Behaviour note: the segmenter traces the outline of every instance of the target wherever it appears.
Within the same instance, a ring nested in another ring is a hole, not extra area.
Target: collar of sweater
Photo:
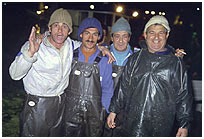
[[[114,44],[111,44],[111,50],[109,51],[112,51],[116,60],[117,65],[122,66],[124,61],[125,61],[126,58],[130,51],[130,47],[129,43],[126,50],[121,52],[122,51],[117,51],[114,46]]]

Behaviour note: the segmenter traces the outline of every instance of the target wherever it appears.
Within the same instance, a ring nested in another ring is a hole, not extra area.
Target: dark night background
[[[171,29],[170,35],[168,43],[176,48],[180,48],[184,49],[187,54],[184,58],[184,60],[189,71],[189,75],[190,79],[197,80],[202,80],[202,12],[202,2],[125,2],[120,2],[125,8],[124,16],[125,15],[131,16],[131,12],[134,10],[138,11],[140,15],[136,18],[132,18],[129,20],[131,27],[132,33],[130,44],[133,48],[138,46],[138,42],[144,28],[145,23],[153,16],[149,15],[145,15],[144,12],[146,10],[163,11],[167,14],[164,16],[168,19]],[[90,4],[95,4],[95,11],[106,11],[113,12],[116,10],[113,8],[120,3],[115,2],[97,2],[93,3],[89,2],[50,2],[48,3],[44,2],[44,5],[48,5],[49,9],[45,11],[42,15],[37,15],[36,12],[39,8],[40,2],[2,2],[2,69],[2,95],[3,99],[7,98],[23,96],[24,93],[23,90],[22,80],[18,81],[13,81],[10,77],[8,71],[10,65],[19,51],[21,47],[28,39],[31,29],[32,25],[38,24],[42,27],[42,31],[46,30],[50,15],[55,10],[59,8],[72,9],[77,10],[90,10],[89,7]],[[183,24],[174,24],[176,17],[180,16],[179,21],[183,21]],[[2,117],[4,122],[9,120],[8,119],[12,117],[7,115]],[[3,103],[3,115],[7,105],[5,106]],[[95,16],[102,22],[104,22],[102,18]],[[193,136],[200,136],[201,133],[199,133]],[[8,136],[4,132],[3,135]],[[6,121],[4,118],[8,118]],[[2,128],[4,130],[4,124]],[[201,10],[196,10],[198,8]]]

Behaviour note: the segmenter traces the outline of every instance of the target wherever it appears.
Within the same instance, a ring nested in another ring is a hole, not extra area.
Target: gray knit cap
[[[126,31],[131,35],[132,34],[130,25],[126,19],[122,17],[118,19],[112,27],[111,31],[111,35],[116,32],[122,31]]]
[[[146,24],[144,30],[144,32],[146,32],[149,26],[150,27],[152,25],[156,24],[160,24],[161,25],[165,28],[166,28],[169,33],[170,31],[170,29],[168,21],[164,16],[157,15],[155,16],[154,16],[151,18],[150,19]]]

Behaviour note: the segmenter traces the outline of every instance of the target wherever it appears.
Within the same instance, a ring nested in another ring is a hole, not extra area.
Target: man
[[[112,27],[111,32],[111,39],[113,43],[110,46],[110,51],[115,59],[115,62],[113,62],[112,67],[112,76],[114,83],[114,90],[118,82],[119,78],[123,71],[124,67],[125,66],[129,56],[133,55],[131,54],[133,53],[129,44],[130,39],[131,35],[132,34],[130,25],[126,19],[122,17],[118,19]],[[113,129],[109,129],[109,128],[106,124],[104,131],[103,136],[119,136],[121,128],[122,121],[124,113],[122,112],[120,112],[120,113],[116,118],[117,127]]]
[[[127,62],[129,56],[131,56],[133,52],[132,53],[131,47],[129,44],[130,39],[131,35],[132,34],[130,25],[126,19],[122,17],[116,21],[111,30],[111,39],[113,43],[111,44],[110,49],[111,52],[115,59],[115,62],[113,62],[113,74],[112,74],[114,81],[114,89],[116,86],[119,78],[122,73],[123,69]],[[138,48],[137,51],[139,50]]]
[[[113,62],[112,71],[112,75],[114,83],[114,89],[115,89],[119,79],[127,62],[129,57],[133,54],[131,47],[129,44],[130,39],[132,34],[130,25],[126,19],[122,17],[116,21],[111,30],[111,39],[113,43],[111,44],[110,49],[110,50],[112,54],[115,59],[115,62]],[[124,120],[122,120],[124,115],[124,113],[123,112],[119,112],[121,113],[117,115],[116,119],[117,127],[112,130],[107,129],[109,128],[105,128],[104,132],[104,136],[120,136],[120,132],[122,123]],[[136,52],[140,50],[139,48],[136,48],[135,51]],[[176,51],[172,48],[171,46],[172,51]],[[180,55],[180,53],[177,54]]]
[[[23,78],[24,87],[27,95],[26,95],[24,108],[20,116],[20,132],[21,136],[33,136],[37,137],[44,136],[62,136],[61,130],[62,115],[63,117],[64,109],[65,98],[64,89],[67,87],[69,79],[69,74],[71,70],[71,63],[73,54],[72,45],[72,40],[68,37],[72,31],[72,20],[70,14],[65,10],[61,8],[55,11],[51,16],[48,25],[49,30],[50,34],[44,38],[39,38],[36,40],[35,32],[35,28],[33,27],[29,38],[29,42],[27,41],[22,48],[20,53],[16,57],[9,69],[11,78],[15,80],[19,80]],[[80,45],[74,42],[75,46]]]
[[[108,59],[106,57],[102,57],[100,52],[96,45],[98,40],[102,37],[102,30],[101,23],[95,18],[87,18],[82,21],[79,27],[78,32],[78,37],[82,42],[81,47],[74,52],[74,59],[72,65],[72,69],[70,75],[69,87],[65,90],[66,94],[66,99],[65,122],[65,136],[101,136],[103,131],[104,119],[105,119],[104,115],[108,109],[113,92],[113,82],[111,74],[112,74],[112,64],[107,64]]]
[[[130,25],[126,19],[122,17],[116,21],[111,30],[111,39],[113,43],[112,43],[110,47],[110,51],[112,54],[115,60],[112,65],[113,65],[113,74],[112,74],[114,82],[114,90],[118,82],[120,76],[128,60],[128,59],[133,53],[129,44],[130,39],[132,34]],[[181,57],[183,56],[181,52],[183,51],[183,49],[179,49],[181,50],[180,53],[178,48],[175,52],[174,48],[168,45],[167,47],[176,55]],[[139,48],[135,48],[134,51],[136,52],[140,50]]]
[[[183,61],[172,53],[167,46],[166,42],[169,36],[170,28],[167,19],[162,16],[154,16],[146,23],[144,31],[144,36],[146,41],[143,45],[141,50],[132,55],[126,65],[119,82],[115,90],[114,95],[111,100],[111,103],[109,108],[110,114],[107,119],[107,123],[110,128],[115,128],[115,116],[122,110],[124,110],[126,115],[122,126],[123,136],[147,136],[151,137],[158,136],[170,136],[175,117],[178,122],[180,127],[177,132],[176,136],[184,137],[188,135],[188,132],[192,118],[191,110],[192,108],[192,95],[188,87],[187,72]]]
[[[61,121],[62,123],[62,116],[64,112],[65,102],[65,95],[64,90],[68,85],[69,80],[69,76],[71,69],[71,65],[73,54],[73,49],[80,47],[81,42],[72,41],[69,36],[72,31],[72,20],[70,14],[64,9],[60,8],[53,12],[51,16],[48,24],[49,32],[45,34],[45,38],[40,37],[36,40],[35,32],[35,28],[33,27],[28,41],[23,45],[20,52],[12,63],[9,69],[10,74],[11,78],[15,80],[19,80],[23,78],[24,87],[26,92],[25,105],[20,117],[20,136],[62,136]]]

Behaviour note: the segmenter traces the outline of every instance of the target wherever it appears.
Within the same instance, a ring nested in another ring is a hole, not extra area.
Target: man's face
[[[82,34],[80,34],[80,36],[82,39],[82,46],[86,48],[87,49],[92,49],[96,47],[97,42],[100,38],[98,29],[96,28],[88,28],[84,30]]]
[[[65,40],[66,40],[68,36],[71,32],[69,32],[69,28],[66,24],[62,23],[56,23],[52,24],[49,28],[50,33],[51,31],[51,42],[54,46],[57,45],[57,46],[59,45],[63,45]]]
[[[126,50],[127,48],[128,43],[130,39],[130,34],[129,36],[128,32],[124,31],[121,31],[113,33],[112,37],[111,38],[113,42],[114,46],[117,51],[121,51],[121,52]]]
[[[167,33],[165,28],[161,25],[152,25],[148,28],[147,32],[144,33],[144,35],[148,48],[149,52],[154,53],[157,51],[165,51],[165,47],[167,39],[168,39],[169,33]]]

